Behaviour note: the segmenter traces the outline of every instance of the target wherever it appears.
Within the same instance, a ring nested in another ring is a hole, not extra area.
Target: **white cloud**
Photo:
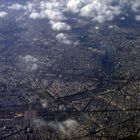
[[[131,9],[135,12],[140,12],[140,1],[138,0],[132,0],[131,3]]]
[[[74,13],[78,13],[84,2],[85,1],[79,0],[68,0],[67,4],[66,5],[68,9],[69,10],[73,12]]]
[[[23,59],[26,63],[31,62],[36,62],[37,60],[37,59],[30,55],[26,55]]]
[[[60,1],[56,0],[49,0],[47,1],[41,1],[40,4],[40,9],[45,10],[45,9],[48,10],[46,9],[52,10],[56,10],[60,11],[61,10],[62,12],[64,5],[65,1],[63,0],[58,0]]]
[[[68,120],[60,122],[56,123],[58,122],[55,123],[51,122],[48,124],[50,128],[51,127],[54,131],[60,132],[59,133],[67,136],[71,136],[71,134],[76,134],[77,130],[77,129],[79,126],[78,122],[74,120],[70,119],[68,119]]]
[[[58,21],[65,19],[64,15],[63,14],[62,8],[60,7],[62,7],[62,3],[58,2],[53,0],[54,1],[36,1],[28,2],[27,7],[27,8],[29,12],[29,17],[35,19],[47,18],[51,20]]]
[[[30,55],[25,55],[27,56],[22,57],[23,62],[26,70],[29,71],[34,71],[38,68],[37,61],[38,61],[37,58],[34,57]]]
[[[51,20],[58,21],[59,20],[63,20],[64,18],[63,14],[59,11],[57,10],[47,10],[49,9],[43,11],[40,13],[46,15],[44,16]]]
[[[90,4],[88,4],[86,5],[80,9],[80,15],[83,16],[91,16],[92,14],[92,17],[94,13],[95,15],[94,9],[94,5]]]
[[[67,24],[63,22],[55,22],[57,23],[53,22],[55,23],[52,22],[52,29],[56,31],[60,31],[65,30],[66,31],[71,30],[71,27]]]
[[[46,121],[41,118],[33,118],[32,121],[33,125],[35,125],[35,127],[39,128],[47,125]]]
[[[41,99],[41,104],[43,108],[47,108],[48,107],[48,103],[47,100],[43,99]]]
[[[36,63],[32,63],[34,64],[31,64],[27,66],[27,70],[34,71],[38,68],[38,65]]]
[[[80,15],[85,17],[89,17],[93,18],[93,20],[98,22],[100,23],[110,20],[112,20],[115,16],[120,14],[121,12],[121,5],[118,5],[112,6],[112,1],[99,0],[96,0],[92,1],[93,2],[87,4],[80,9],[80,13],[79,13]]]
[[[51,122],[47,123],[44,119],[40,118],[34,118],[32,119],[32,123],[35,127],[39,128],[45,126],[46,126],[51,129],[51,130],[60,134],[62,134],[68,137],[72,136],[70,135],[72,134],[76,134],[77,132],[77,130],[79,127],[80,126],[78,122],[72,119],[68,119],[64,121],[56,122]]]
[[[97,22],[102,23],[106,21],[109,21],[113,19],[120,14],[124,13],[125,11],[124,9],[126,6],[130,8],[132,11],[137,13],[140,12],[140,0],[95,0],[50,0],[46,1],[40,0],[30,0],[32,1],[28,2],[24,5],[19,4],[17,3],[10,6],[9,8],[19,10],[24,9],[29,16],[30,18],[35,19],[47,18],[51,21],[58,22],[64,22],[64,19],[68,19],[70,17],[66,17],[65,14],[66,11],[70,13],[72,12],[74,16],[76,13],[76,17],[78,15],[92,19],[92,20]]]
[[[16,3],[12,5],[7,8],[14,10],[19,10],[26,9],[26,6]]]
[[[64,44],[71,45],[72,43],[72,41],[68,39],[68,35],[67,35],[63,33],[60,33],[56,35],[56,39],[60,42]]]
[[[34,11],[30,13],[29,17],[33,19],[43,19],[47,18],[54,21],[60,21],[64,19],[65,19],[62,13],[56,10],[55,11],[53,10],[46,9],[48,10],[43,10],[40,12],[38,12]]]
[[[34,1],[30,1],[32,2],[27,2],[27,4],[25,6],[27,11],[31,12],[35,12],[38,8],[38,2]]]
[[[40,14],[35,12],[31,13],[29,17],[33,19],[37,19],[41,18]]]
[[[8,13],[6,12],[0,12],[0,18],[2,18],[8,15]]]
[[[136,21],[140,21],[140,15],[136,15],[135,17]]]

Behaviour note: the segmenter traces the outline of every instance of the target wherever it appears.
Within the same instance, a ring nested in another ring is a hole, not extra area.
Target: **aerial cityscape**
[[[122,140],[126,139],[133,140],[140,140],[140,0],[0,0],[0,140]]]

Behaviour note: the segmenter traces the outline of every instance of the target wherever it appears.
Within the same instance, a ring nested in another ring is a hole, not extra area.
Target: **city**
[[[91,140],[120,140],[127,137],[133,137],[140,138],[140,48],[140,31],[139,20],[135,21],[133,17],[135,10],[128,16],[125,12],[126,20],[124,20],[124,12],[116,16],[117,11],[112,11],[116,19],[110,21],[108,15],[103,14],[107,21],[100,21],[99,17],[93,22],[86,19],[88,17],[79,17],[74,13],[70,14],[65,8],[65,2],[62,8],[57,1],[38,1],[32,0],[32,2],[20,2],[19,0],[11,2],[8,0],[8,2],[2,1],[3,6],[0,6],[1,10],[10,11],[8,16],[0,11],[0,140]],[[28,14],[31,8],[33,12],[39,10],[36,7],[36,2],[41,5],[47,5],[47,8],[54,7],[53,12],[57,12],[57,19],[53,20],[53,14],[49,17],[50,10],[46,15],[40,12],[40,17],[37,12],[31,13],[28,18]],[[85,2],[81,6],[80,14],[85,15],[85,9],[84,4],[90,4]],[[106,7],[108,3],[103,0],[101,5]],[[134,3],[128,3],[133,7],[138,0],[133,0]],[[60,13],[56,10],[61,10],[66,13]],[[68,17],[62,19],[62,14]],[[67,3],[67,8],[72,8]],[[27,10],[23,15],[23,10]],[[66,21],[63,23],[60,19]],[[57,6],[61,8],[56,9]],[[18,12],[13,10],[20,10]],[[69,2],[74,0],[68,0]],[[100,14],[98,10],[96,12]]]

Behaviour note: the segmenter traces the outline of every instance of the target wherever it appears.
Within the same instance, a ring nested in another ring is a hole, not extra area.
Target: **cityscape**
[[[134,0],[81,0],[21,0],[1,0],[0,3],[0,140],[122,140],[126,139],[133,140],[140,140],[140,0]]]

